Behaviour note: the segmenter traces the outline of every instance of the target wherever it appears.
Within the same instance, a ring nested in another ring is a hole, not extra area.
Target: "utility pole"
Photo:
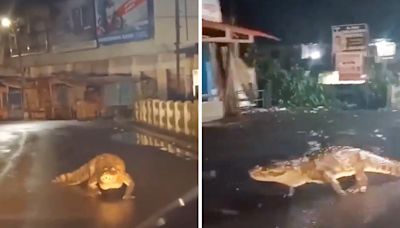
[[[27,111],[25,107],[25,101],[27,106],[28,104],[28,103],[25,96],[26,81],[25,72],[22,61],[22,56],[20,38],[20,27],[17,21],[14,26],[14,31],[16,42],[16,47],[18,55],[18,61],[20,74],[22,78],[22,84],[21,88],[22,98],[22,111],[25,118],[25,112]],[[30,114],[28,109],[28,119],[30,118]]]
[[[176,68],[177,82],[177,86],[178,94],[180,94],[180,90],[181,84],[180,79],[181,81],[180,72],[180,13],[179,0],[175,0],[175,19],[176,37],[176,44],[175,42],[176,48]]]
[[[189,35],[188,20],[188,13],[187,4],[187,0],[184,0],[185,16],[185,21],[186,29],[185,27],[186,31],[186,41],[190,40],[189,39]]]

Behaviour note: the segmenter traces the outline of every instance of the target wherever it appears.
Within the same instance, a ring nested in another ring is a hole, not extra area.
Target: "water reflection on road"
[[[197,160],[197,150],[196,146],[191,143],[188,143],[184,145],[179,145],[172,140],[163,139],[163,138],[141,132],[135,132],[133,133],[129,132],[124,133],[120,133],[113,135],[112,139],[119,141],[130,143],[136,142],[137,145],[149,146],[157,148],[161,150],[169,153],[181,158],[188,160]]]
[[[141,144],[136,144],[136,132],[127,130],[122,136],[123,141],[111,138],[116,132],[114,123],[92,122],[43,121],[32,123],[7,123],[0,126],[0,227],[27,227],[31,228],[60,227],[134,227],[140,224],[167,206],[172,201],[182,203],[178,201],[183,195],[197,184],[197,172],[196,162],[179,158]],[[111,152],[122,157],[127,165],[127,171],[132,174],[136,182],[135,194],[136,198],[128,201],[120,200],[125,189],[104,191],[102,196],[98,198],[87,197],[87,185],[66,187],[52,184],[51,181],[55,176],[75,169],[100,153]],[[188,215],[197,215],[196,208],[183,207]],[[166,218],[167,224],[172,224],[183,219],[174,220]],[[196,221],[191,216],[192,224]],[[129,144],[125,141],[129,136]],[[184,203],[189,202],[184,198]]]
[[[120,201],[118,202],[97,202],[97,210],[96,212],[98,220],[98,227],[104,226],[111,227],[120,227],[125,224],[129,224],[133,220],[135,215],[134,210],[134,201]]]

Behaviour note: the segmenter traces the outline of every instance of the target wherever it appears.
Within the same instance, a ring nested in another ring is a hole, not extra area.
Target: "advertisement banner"
[[[339,53],[336,53],[336,69],[339,73],[339,80],[350,80],[355,81],[360,80],[365,81],[366,79],[366,75],[364,75],[364,53],[362,52],[343,52]]]
[[[97,46],[95,24],[94,0],[63,0],[61,1],[54,1],[51,6],[51,16],[52,28],[50,32],[50,36],[51,48],[53,52],[64,52],[83,49],[96,48]]]
[[[222,21],[222,16],[220,4],[219,0],[202,0],[202,19],[204,20],[221,23]]]
[[[98,40],[100,44],[108,44],[143,40],[150,39],[153,35],[154,31],[153,14],[153,0],[95,0],[96,18],[97,27],[96,31]]]
[[[369,40],[369,30],[367,24],[351,24],[347,25],[340,25],[332,26],[332,53],[335,54],[340,52],[357,51],[366,51],[368,46]]]

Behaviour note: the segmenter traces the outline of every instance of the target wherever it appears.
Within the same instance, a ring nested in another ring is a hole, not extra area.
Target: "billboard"
[[[364,53],[362,52],[342,52],[336,54],[336,69],[339,73],[339,80],[344,81],[349,81],[347,80],[355,81],[359,80],[361,81],[365,81],[366,79],[366,75],[364,75]]]
[[[61,1],[54,1],[51,6],[51,16],[52,28],[50,32],[50,36],[51,50],[54,52],[64,52],[82,49],[95,48],[97,47],[95,24],[94,0],[63,0]]]
[[[369,40],[369,30],[367,24],[350,24],[346,25],[340,25],[332,26],[332,49],[333,55],[340,52],[357,51],[366,51],[368,46]]]
[[[108,44],[124,42],[144,40],[153,37],[154,30],[153,7],[153,0],[95,0],[96,18],[96,31],[98,40],[100,44]]]
[[[221,23],[222,21],[222,16],[220,4],[219,0],[202,0],[202,19],[209,21]]]

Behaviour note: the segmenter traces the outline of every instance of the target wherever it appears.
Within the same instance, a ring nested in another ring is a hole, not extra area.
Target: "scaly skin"
[[[308,183],[330,184],[338,195],[345,195],[349,193],[366,192],[368,183],[368,179],[365,173],[378,173],[396,176],[400,176],[400,162],[379,156],[368,151],[357,148],[345,146],[332,146],[321,150],[318,154],[306,156],[298,159],[280,162],[276,162],[270,166],[257,166],[249,170],[249,174],[252,179],[259,181],[280,183],[290,187],[289,196],[293,196],[295,188]],[[338,179],[348,176],[355,176],[356,184],[345,191],[342,188]]]
[[[124,183],[127,187],[123,199],[131,199],[135,197],[132,195],[134,188],[135,184],[131,177],[126,171],[125,164],[123,160],[119,157],[115,155],[111,154],[101,154],[92,159],[87,163],[83,165],[78,169],[74,171],[68,173],[62,174],[55,178],[52,182],[55,183],[59,183],[67,185],[78,185],[84,182],[87,182],[88,188],[92,194],[100,195],[101,193],[100,189],[104,190],[121,188]]]

